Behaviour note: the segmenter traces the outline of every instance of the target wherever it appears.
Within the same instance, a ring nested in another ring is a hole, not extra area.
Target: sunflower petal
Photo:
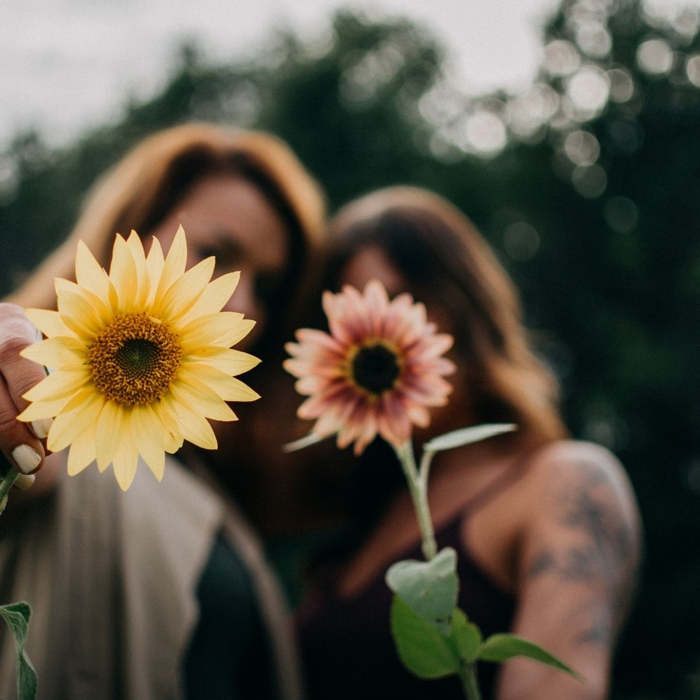
[[[139,296],[139,279],[137,266],[131,251],[127,243],[121,236],[117,234],[114,244],[109,276],[117,291],[118,299],[118,307],[121,312],[132,312],[138,309],[137,303]]]
[[[52,337],[26,347],[19,353],[22,357],[52,368],[71,369],[82,367],[85,363],[84,346],[81,342],[74,338],[66,337]]]
[[[64,396],[57,399],[48,401],[37,401],[33,402],[17,416],[17,420],[24,422],[30,422],[46,418],[51,418],[58,415],[71,398],[70,396]]]
[[[74,393],[91,379],[89,373],[84,367],[79,369],[65,370],[61,369],[47,376],[23,395],[22,398],[28,401],[45,401],[57,399]]]
[[[216,437],[210,425],[206,419],[192,411],[184,405],[172,399],[171,403],[178,425],[179,430],[184,438],[198,446],[207,449],[216,449],[218,444]]]
[[[216,279],[210,282],[192,307],[182,319],[183,325],[197,317],[212,314],[221,311],[233,294],[238,284],[240,277],[240,272],[236,271],[222,275]]]
[[[177,328],[177,320],[191,308],[205,289],[213,273],[215,266],[215,258],[211,256],[203,260],[183,274],[180,278],[176,280],[154,306],[152,313],[166,322],[171,323]]]
[[[133,481],[138,465],[138,451],[134,437],[129,427],[128,415],[125,413],[122,430],[122,437],[117,448],[112,461],[113,469],[116,479],[122,491],[127,491]]]
[[[210,366],[232,376],[238,375],[248,371],[258,365],[261,360],[253,355],[242,351],[214,346],[204,349],[199,353],[191,355],[187,360],[194,363],[203,364]]]
[[[115,300],[116,294],[113,286],[106,272],[98,263],[85,243],[82,240],[78,242],[75,265],[76,281],[79,286],[86,289],[112,307],[116,306]]]
[[[90,340],[97,334],[103,325],[103,313],[106,307],[91,303],[98,298],[91,295],[92,299],[88,297],[89,292],[80,292],[78,287],[71,288],[72,283],[59,278],[55,280],[57,295],[58,311],[63,323],[80,338]]]
[[[152,405],[154,411],[165,431],[164,447],[166,452],[172,454],[178,451],[183,443],[183,437],[178,426],[177,419],[173,411],[170,406],[170,399],[166,398]]]
[[[95,438],[97,463],[100,471],[104,471],[113,460],[122,437],[122,425],[124,417],[124,413],[122,407],[112,401],[106,401],[102,410],[97,420]]]
[[[148,301],[149,307],[153,303],[159,285],[164,263],[164,258],[159,240],[154,236],[146,260],[146,265],[149,281],[149,296]]]
[[[238,401],[247,402],[257,400],[261,396],[241,381],[213,367],[191,363],[182,368],[180,376],[183,381],[191,384],[201,382],[212,390],[222,399],[226,401]]]
[[[244,319],[242,314],[235,312],[221,312],[197,318],[178,330],[182,340],[184,354],[194,353],[203,346],[216,345],[223,347],[230,347],[246,336],[251,331],[255,324],[252,320]]]
[[[149,297],[150,287],[145,255],[141,239],[136,231],[132,230],[126,242],[132,256],[136,270],[138,283],[138,291],[135,295],[134,304],[135,308],[140,309],[144,308]]]
[[[164,446],[166,434],[161,423],[151,407],[145,406],[134,408],[129,418],[130,427],[140,454],[158,480],[162,480],[164,474],[165,454]]]
[[[111,301],[104,300],[87,289],[81,288],[78,284],[57,277],[55,284],[57,295],[58,312],[62,315],[71,311],[62,302],[63,295],[67,295],[69,299],[77,295],[83,302],[87,302],[93,314],[98,319],[98,327],[107,323],[113,318],[114,312]]]
[[[174,383],[171,387],[171,393],[175,401],[185,405],[202,416],[219,421],[236,421],[237,417],[224,400],[219,397],[213,390],[193,377],[189,377],[187,381],[183,380]]]
[[[82,471],[90,464],[95,461],[96,456],[95,449],[95,422],[88,425],[84,431],[78,434],[71,444],[67,460],[67,471],[70,476],[76,475]]]
[[[158,304],[160,300],[174,282],[184,274],[187,257],[186,237],[183,227],[179,226],[166,257],[164,263],[157,291],[153,303]]]
[[[31,308],[27,308],[24,313],[34,325],[47,337],[60,336],[74,336],[73,332],[65,325],[61,319],[60,314],[56,311]]]
[[[79,434],[86,431],[98,421],[101,407],[104,403],[103,398],[96,393],[81,406],[74,410],[62,413],[55,417],[48,434],[47,441],[47,448],[54,452],[60,451],[72,443]]]

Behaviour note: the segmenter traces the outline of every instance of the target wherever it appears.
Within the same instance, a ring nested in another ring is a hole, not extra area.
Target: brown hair
[[[566,432],[556,407],[558,384],[553,375],[534,355],[526,337],[517,290],[486,242],[467,218],[449,202],[431,192],[411,187],[392,187],[371,193],[345,206],[331,222],[328,280],[336,280],[344,265],[363,247],[377,245],[424,299],[438,299],[454,320],[455,350],[467,370],[469,395],[477,421],[513,421],[519,425],[521,435],[537,443],[562,438]]]
[[[148,234],[177,203],[197,180],[206,175],[227,172],[239,174],[257,187],[276,210],[285,224],[290,236],[290,257],[287,268],[285,304],[287,311],[301,307],[301,299],[309,288],[324,233],[324,201],[319,188],[290,149],[279,139],[266,133],[237,130],[203,123],[192,123],[160,131],[142,141],[96,183],[86,201],[82,214],[69,237],[8,300],[27,306],[49,307],[56,303],[52,282],[55,277],[73,278],[73,264],[77,242],[82,239],[104,266],[108,261],[115,233],[127,234],[132,228],[142,235]]]

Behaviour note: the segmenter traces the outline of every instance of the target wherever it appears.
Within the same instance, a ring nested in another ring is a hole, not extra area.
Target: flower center
[[[95,388],[109,399],[126,406],[145,405],[156,401],[166,393],[182,358],[182,350],[177,336],[162,324],[154,320],[144,313],[128,313],[118,315],[95,339],[88,349],[88,362]]]
[[[352,358],[350,366],[350,376],[358,386],[373,394],[378,395],[392,388],[400,373],[400,367],[399,360],[395,352],[383,344],[377,344],[361,347]]]

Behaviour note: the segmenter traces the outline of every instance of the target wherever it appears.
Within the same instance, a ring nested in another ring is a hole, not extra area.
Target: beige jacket
[[[100,475],[92,466],[77,477],[62,476],[54,493],[31,504],[21,521],[13,524],[11,532],[4,532],[0,518],[0,602],[28,601],[33,609],[27,648],[39,676],[39,700],[107,700],[119,698],[138,700],[168,700],[182,697],[181,672],[183,656],[198,616],[195,592],[216,533],[223,528],[228,540],[250,571],[276,659],[281,699],[299,700],[300,687],[290,625],[284,602],[256,539],[238,511],[213,488],[171,459],[166,466],[164,481],[159,485],[145,466],[140,466],[133,486],[122,494],[110,473]],[[15,699],[15,656],[12,638],[0,628],[0,698]]]

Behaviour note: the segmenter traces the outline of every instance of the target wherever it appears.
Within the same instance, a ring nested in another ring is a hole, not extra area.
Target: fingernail
[[[14,482],[14,486],[21,490],[27,490],[32,487],[36,479],[35,475],[31,475],[19,474]]]
[[[19,445],[12,451],[11,455],[19,470],[25,474],[29,474],[37,468],[41,462],[42,458],[33,448],[28,445]]]
[[[44,418],[31,422],[32,429],[34,433],[38,438],[42,439],[48,437],[49,430],[52,424],[53,420],[52,418]]]

